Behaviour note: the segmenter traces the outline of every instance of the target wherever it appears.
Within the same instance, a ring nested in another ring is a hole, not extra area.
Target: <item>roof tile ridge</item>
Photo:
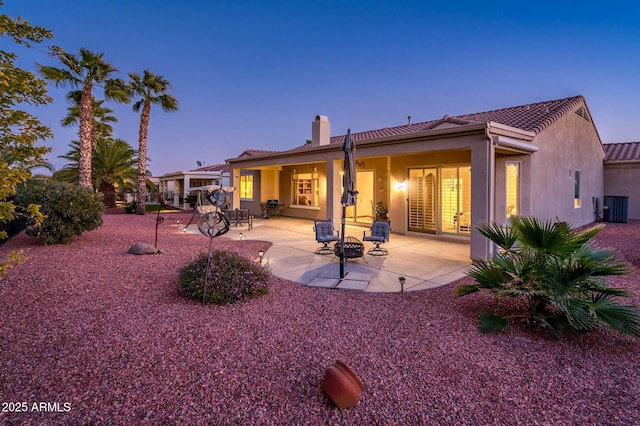
[[[582,95],[575,96],[561,99],[537,103],[540,104],[553,102],[557,102],[570,101],[565,106],[556,111],[540,123],[533,127],[532,131],[536,134],[538,134],[555,122],[564,115],[571,110],[581,103],[585,104],[585,99]]]

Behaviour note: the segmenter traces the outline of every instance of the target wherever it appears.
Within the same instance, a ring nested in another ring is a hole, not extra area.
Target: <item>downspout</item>
[[[496,204],[495,195],[495,147],[496,143],[494,140],[491,130],[491,122],[488,122],[485,128],[485,132],[488,142],[487,151],[488,149],[488,182],[487,195],[489,199],[489,203],[487,203],[487,218],[489,223],[492,223],[496,221],[495,214],[495,202]],[[487,253],[492,253],[495,248],[487,238]]]

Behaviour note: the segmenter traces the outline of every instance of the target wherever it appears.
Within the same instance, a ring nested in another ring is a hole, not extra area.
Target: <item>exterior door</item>
[[[432,233],[443,233],[469,235],[471,228],[471,171],[469,166],[464,167],[440,167],[409,169],[408,208],[409,231]]]
[[[373,223],[373,211],[375,190],[374,183],[375,183],[374,178],[375,172],[371,170],[360,170],[356,172],[356,189],[358,193],[356,205],[347,207],[346,212],[346,218],[351,221],[369,223]]]
[[[436,233],[437,229],[437,168],[429,168],[427,169],[409,169],[409,231]]]

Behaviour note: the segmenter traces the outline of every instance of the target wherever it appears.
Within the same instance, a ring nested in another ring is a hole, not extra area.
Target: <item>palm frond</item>
[[[611,300],[610,296],[602,293],[594,297],[591,306],[593,312],[598,321],[622,333],[632,335],[636,337],[640,337],[640,312],[636,306],[628,306],[620,305]]]
[[[503,284],[511,282],[511,277],[506,274],[502,269],[489,262],[481,260],[475,260],[467,274],[477,282],[480,288],[492,289],[496,289],[502,288]]]
[[[471,285],[462,285],[456,288],[454,294],[458,297],[465,296],[465,295],[477,292],[481,289],[478,285],[469,284]]]
[[[593,330],[595,327],[596,323],[589,304],[584,299],[576,298],[562,298],[555,301],[554,306],[560,309],[563,314],[571,326],[571,328],[577,331],[582,332]]]
[[[492,223],[482,223],[477,228],[482,235],[488,238],[502,249],[507,251],[511,250],[518,238],[511,227],[503,227],[494,222]]]
[[[561,256],[567,256],[580,246],[575,239],[575,231],[564,222],[542,221],[539,218],[531,217],[518,216],[511,218],[511,224],[515,229],[518,235],[518,239],[521,244],[539,253]]]
[[[478,327],[480,331],[485,333],[506,331],[509,327],[509,321],[505,318],[499,315],[484,312],[479,313],[480,322]]]

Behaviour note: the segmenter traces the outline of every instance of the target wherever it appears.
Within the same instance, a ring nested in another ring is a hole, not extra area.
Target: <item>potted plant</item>
[[[381,201],[380,201],[375,204],[374,213],[374,217],[376,221],[388,221],[387,213],[388,211]]]

